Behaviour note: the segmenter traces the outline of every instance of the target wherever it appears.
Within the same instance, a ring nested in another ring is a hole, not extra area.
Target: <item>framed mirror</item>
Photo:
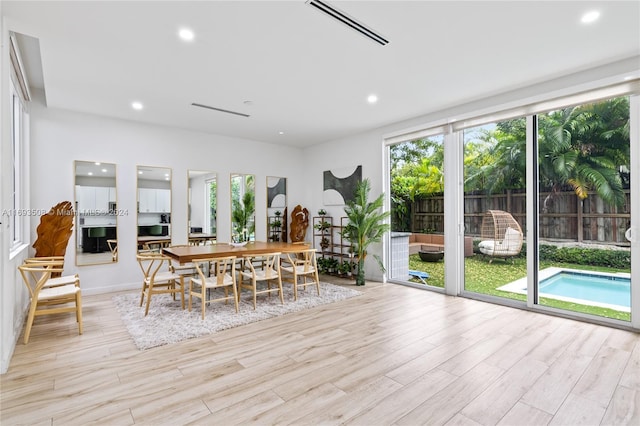
[[[137,241],[138,251],[149,252],[159,252],[162,248],[171,245],[171,178],[172,170],[168,168],[148,166],[137,166]]]
[[[255,241],[255,175],[245,174],[231,174],[231,230],[232,242],[236,242]]]
[[[117,220],[116,165],[111,163],[107,163],[84,161],[74,161],[75,195],[76,262],[78,266],[112,263],[117,262]]]
[[[216,241],[217,229],[217,177],[216,172],[188,170],[188,226],[189,244],[194,245],[200,245],[211,244]]]
[[[267,236],[269,241],[276,241],[287,242],[287,179],[283,177],[279,177],[267,176],[266,180],[267,192]]]

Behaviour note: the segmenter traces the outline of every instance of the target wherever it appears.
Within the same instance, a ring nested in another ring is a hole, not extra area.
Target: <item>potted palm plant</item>
[[[384,199],[384,194],[382,194],[373,201],[369,202],[370,183],[368,179],[364,179],[357,187],[355,193],[355,198],[347,203],[344,209],[347,219],[346,231],[345,232],[354,248],[354,253],[357,258],[357,264],[356,285],[365,285],[365,278],[364,263],[367,253],[368,246],[373,243],[380,242],[385,232],[390,229],[390,225],[384,221],[389,217],[390,213],[382,211]],[[385,270],[381,260],[378,255],[373,255],[377,262],[381,271]]]

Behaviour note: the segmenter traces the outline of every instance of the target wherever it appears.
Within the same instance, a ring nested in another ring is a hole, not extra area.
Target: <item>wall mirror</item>
[[[278,241],[287,242],[287,237],[287,179],[283,177],[278,177],[268,176],[266,181],[267,185],[267,235],[269,241]]]
[[[74,167],[75,183],[75,192],[76,266],[112,263],[117,262],[117,220],[118,216],[116,186],[116,164],[84,161],[75,161]]]
[[[255,176],[247,174],[231,174],[231,228],[232,242],[255,241]]]
[[[159,252],[162,248],[171,245],[171,169],[167,168],[147,166],[137,166],[137,239],[138,251],[151,252]]]
[[[217,177],[216,172],[188,170],[188,227],[189,243],[192,245],[201,245],[210,244],[216,241],[217,227]]]

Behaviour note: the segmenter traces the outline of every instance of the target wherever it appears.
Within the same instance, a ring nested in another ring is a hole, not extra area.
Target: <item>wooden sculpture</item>
[[[69,239],[72,234],[72,230],[74,221],[74,212],[71,201],[63,201],[52,207],[48,213],[41,216],[40,224],[37,228],[37,238],[32,247],[36,250],[35,257],[64,256],[65,254]]]
[[[309,211],[301,206],[297,205],[292,212],[291,217],[291,224],[290,239],[292,243],[301,242],[305,240],[306,231],[308,227],[309,223]]]

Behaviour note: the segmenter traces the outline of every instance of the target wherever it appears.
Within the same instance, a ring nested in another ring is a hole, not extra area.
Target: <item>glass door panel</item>
[[[464,291],[486,295],[525,301],[527,289],[527,270],[524,240],[526,221],[526,124],[524,117],[466,129],[463,133],[464,149],[463,153],[464,193]]]
[[[630,302],[631,244],[624,235],[631,225],[631,186],[629,120],[629,98],[622,97],[555,110],[538,116],[539,240],[538,304],[546,306],[626,321],[630,321]]]
[[[444,234],[444,135],[440,134],[397,144],[390,147],[391,217],[390,266],[387,271],[389,279],[412,283],[420,286],[444,288]]]

